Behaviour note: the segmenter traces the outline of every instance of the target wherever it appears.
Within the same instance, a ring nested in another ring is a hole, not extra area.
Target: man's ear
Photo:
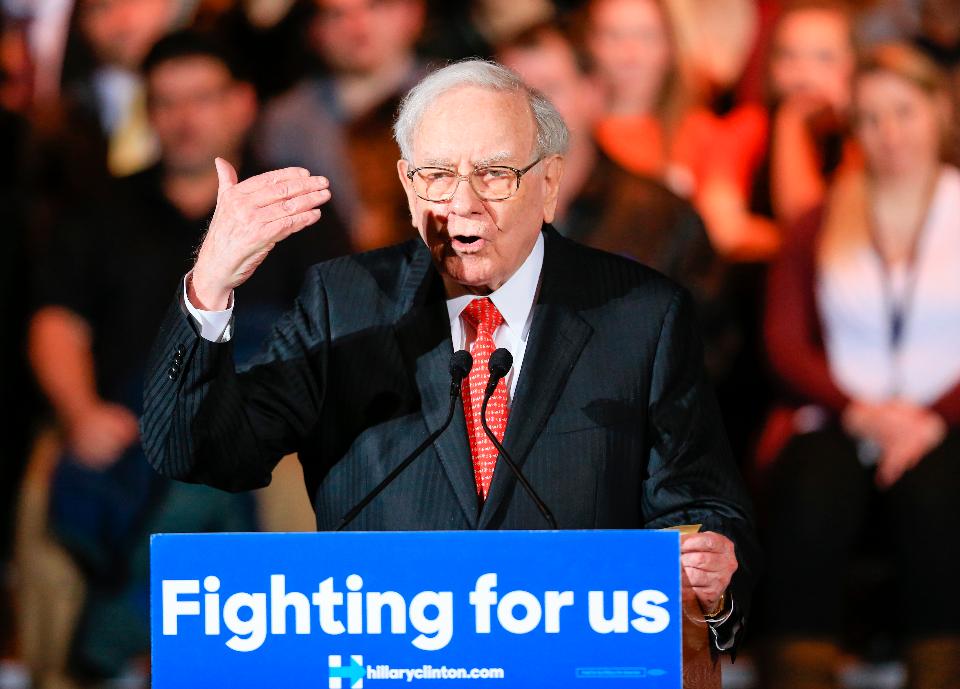
[[[545,222],[553,222],[557,207],[560,184],[563,172],[563,157],[559,155],[552,155],[543,162],[544,167],[544,171],[542,183],[544,186],[544,201],[543,218]]]
[[[411,218],[411,225],[419,231],[419,227],[416,221],[416,205],[417,197],[413,190],[412,181],[406,176],[410,168],[408,161],[401,159],[397,163],[397,169],[399,178],[407,198],[409,211]]]

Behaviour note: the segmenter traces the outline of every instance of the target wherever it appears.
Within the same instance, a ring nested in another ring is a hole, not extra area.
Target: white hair
[[[469,59],[448,65],[431,73],[411,89],[402,100],[393,130],[403,158],[411,162],[414,135],[428,107],[442,95],[459,87],[472,86],[493,91],[518,93],[525,96],[534,117],[537,131],[537,155],[541,157],[567,152],[569,134],[567,126],[553,104],[536,90],[526,85],[516,73],[495,62],[476,59]]]

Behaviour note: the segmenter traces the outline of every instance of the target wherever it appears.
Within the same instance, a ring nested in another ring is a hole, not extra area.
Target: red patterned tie
[[[468,379],[462,387],[463,404],[478,493],[483,499],[487,497],[498,454],[497,450],[484,431],[481,421],[481,412],[484,394],[489,380],[489,360],[496,347],[493,337],[494,332],[503,322],[503,317],[489,298],[473,300],[463,312],[464,319],[474,327],[476,338],[472,347],[473,365]],[[491,431],[502,442],[508,418],[506,382],[500,380],[488,404],[486,418]]]

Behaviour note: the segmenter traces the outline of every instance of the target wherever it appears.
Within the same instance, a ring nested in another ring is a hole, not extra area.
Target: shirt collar
[[[544,255],[544,236],[540,232],[530,253],[518,270],[498,289],[490,294],[489,297],[503,317],[506,325],[513,331],[521,333],[527,323],[533,305],[540,279]],[[464,295],[445,300],[451,325],[459,318],[462,312],[474,299],[479,298],[475,295]]]

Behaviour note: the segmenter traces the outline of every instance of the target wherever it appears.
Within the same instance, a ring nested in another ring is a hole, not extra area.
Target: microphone
[[[501,379],[505,377],[513,365],[513,358],[510,352],[504,348],[499,348],[492,353],[489,362],[489,368],[490,376],[481,409],[481,421],[483,429],[535,505],[552,530],[557,530],[558,526],[552,513],[530,484],[512,458],[490,429],[486,419],[486,414],[488,403]]]
[[[451,378],[449,406],[447,416],[439,428],[432,433],[409,455],[386,476],[380,483],[348,512],[343,517],[335,530],[340,531],[350,524],[368,504],[372,501],[391,483],[428,447],[446,430],[451,423],[454,415],[456,402],[460,399],[462,382],[469,374],[472,367],[473,359],[469,352],[465,350],[458,350],[451,356],[449,370]]]

